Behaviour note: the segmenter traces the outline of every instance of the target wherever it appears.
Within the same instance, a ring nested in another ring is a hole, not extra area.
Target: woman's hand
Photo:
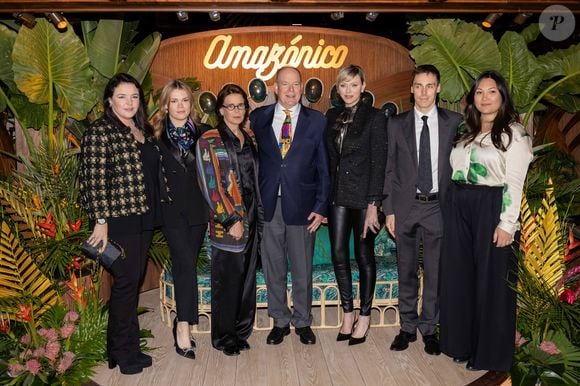
[[[496,228],[493,235],[493,243],[495,243],[496,247],[503,247],[507,246],[513,242],[513,236],[509,233],[498,227],[496,227]]]
[[[243,237],[244,229],[243,222],[244,221],[240,220],[230,227],[228,234],[234,238],[235,240],[239,240]]]
[[[367,231],[369,230],[376,234],[380,231],[381,225],[379,224],[377,212],[378,208],[374,205],[368,203],[365,219],[362,236],[361,235],[362,239],[366,238]]]
[[[91,246],[96,247],[101,243],[98,252],[101,253],[104,251],[106,246],[108,242],[108,224],[107,223],[103,224],[95,224],[92,234],[89,237],[87,241]]]

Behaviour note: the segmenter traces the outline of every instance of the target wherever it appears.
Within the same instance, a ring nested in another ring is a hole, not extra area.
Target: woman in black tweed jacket
[[[152,365],[151,357],[141,352],[139,342],[139,327],[137,315],[138,289],[145,270],[147,254],[151,241],[153,229],[161,224],[160,201],[170,199],[164,186],[163,171],[161,167],[159,150],[153,138],[153,130],[147,122],[143,92],[137,80],[126,74],[116,74],[107,84],[104,94],[105,115],[93,123],[84,133],[81,149],[81,161],[79,174],[80,200],[89,217],[93,231],[88,240],[89,244],[103,249],[109,239],[115,240],[124,250],[125,258],[116,260],[110,268],[114,281],[109,302],[109,317],[107,339],[107,347],[110,369],[118,365],[122,374],[135,374]]]
[[[365,87],[365,78],[363,70],[359,66],[350,65],[340,70],[336,84],[338,93],[344,102],[344,107],[330,109],[327,113],[327,145],[330,162],[331,186],[331,200],[328,219],[332,259],[344,313],[342,326],[337,337],[338,342],[348,340],[350,345],[364,343],[370,324],[370,315],[376,280],[376,268],[374,252],[374,242],[376,234],[380,228],[378,217],[378,207],[383,198],[383,187],[387,148],[386,121],[381,111],[363,103],[361,97]],[[354,251],[360,274],[360,312],[356,325],[353,309],[352,278],[350,267],[349,238],[354,231]]]

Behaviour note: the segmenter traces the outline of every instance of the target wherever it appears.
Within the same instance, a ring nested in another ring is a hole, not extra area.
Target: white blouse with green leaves
[[[510,125],[513,134],[511,142],[508,147],[508,134],[502,134],[502,139],[507,150],[502,152],[493,145],[490,133],[481,133],[470,143],[465,146],[465,142],[460,142],[453,148],[450,158],[452,170],[452,180],[461,183],[496,187],[503,186],[503,195],[502,208],[498,227],[513,235],[519,228],[518,218],[520,209],[523,186],[529,165],[533,157],[532,150],[532,139],[526,132],[521,124],[515,123]]]

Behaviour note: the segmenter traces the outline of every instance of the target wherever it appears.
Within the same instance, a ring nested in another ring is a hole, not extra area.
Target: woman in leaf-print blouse
[[[441,350],[459,363],[466,361],[468,370],[509,371],[512,361],[515,337],[516,294],[509,286],[515,282],[516,259],[513,250],[514,235],[519,228],[518,219],[523,186],[529,164],[532,159],[531,140],[520,123],[505,80],[495,71],[486,71],[479,76],[467,96],[467,106],[465,112],[465,130],[458,135],[450,157],[453,184],[450,188],[444,208],[444,234],[440,273],[440,302]]]

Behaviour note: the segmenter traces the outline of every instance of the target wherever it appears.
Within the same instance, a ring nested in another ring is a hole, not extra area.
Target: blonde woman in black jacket
[[[386,123],[385,118],[381,111],[363,103],[361,97],[365,87],[365,78],[363,70],[359,66],[350,65],[340,70],[336,84],[338,93],[344,102],[344,107],[330,109],[327,113],[327,146],[329,154],[331,181],[331,196],[328,220],[332,259],[339,288],[343,313],[342,325],[336,341],[349,341],[349,345],[364,343],[370,325],[370,315],[376,280],[376,266],[374,252],[374,243],[375,237],[381,226],[378,220],[378,208],[383,198],[383,186],[387,147]],[[360,274],[359,292],[360,296],[360,312],[356,325],[353,306],[352,279],[350,265],[349,240],[351,232],[354,232],[355,247],[354,251]]]
[[[154,140],[152,127],[147,123],[143,93],[140,84],[130,75],[121,73],[114,76],[107,85],[104,94],[105,113],[103,117],[92,124],[84,133],[81,149],[81,161],[79,174],[80,200],[89,217],[93,231],[88,240],[91,245],[103,249],[109,239],[114,240],[124,249],[126,258],[116,260],[110,268],[114,281],[109,302],[109,317],[107,339],[107,347],[110,369],[118,365],[122,374],[135,374],[152,365],[151,357],[141,352],[139,342],[139,326],[137,312],[139,284],[145,271],[147,252],[151,242],[153,229],[161,223],[160,201],[168,199],[166,189],[160,188],[162,184],[159,150]]]

